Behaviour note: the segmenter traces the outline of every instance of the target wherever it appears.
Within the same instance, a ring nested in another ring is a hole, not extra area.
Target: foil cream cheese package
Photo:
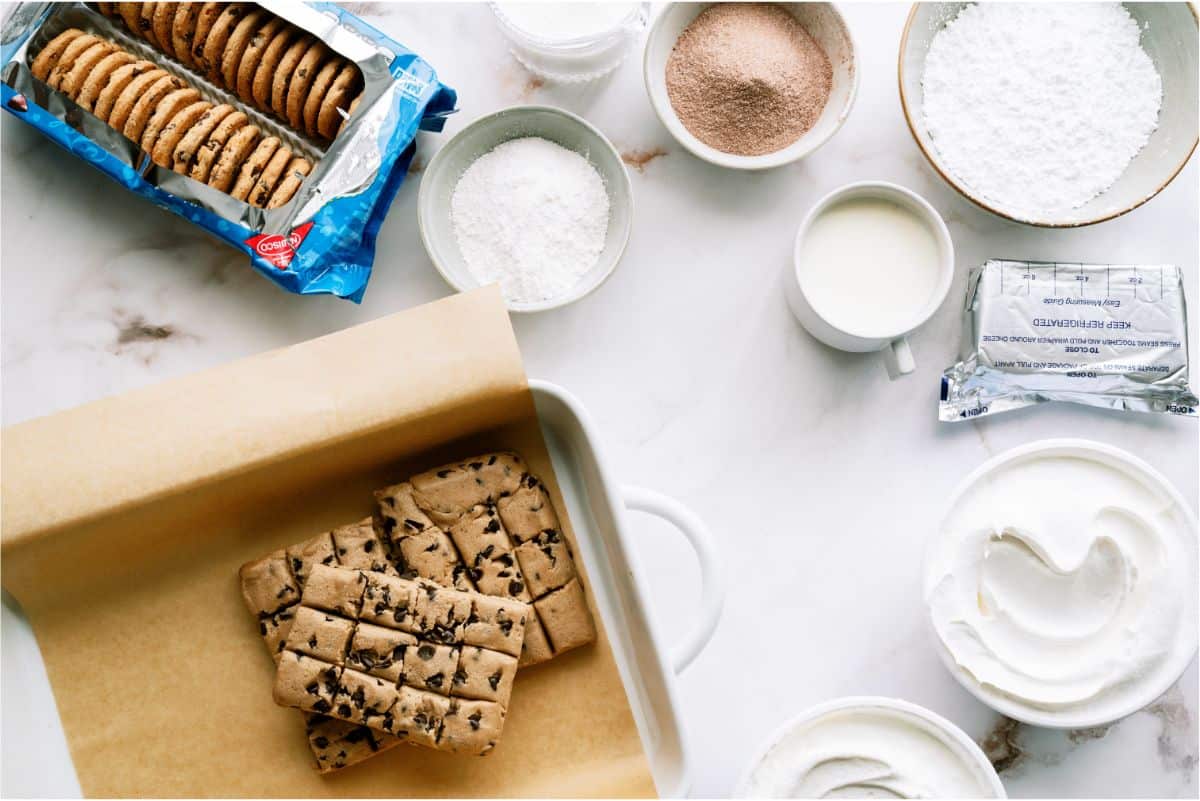
[[[1024,446],[985,465],[956,497],[925,558],[925,598],[942,655],[960,680],[1002,713],[1033,724],[1070,727],[1100,725],[1138,710],[1167,689],[1191,659],[1197,645],[1197,541],[1194,516],[1170,486],[1149,468],[1116,448],[1078,441],[1053,441]]]
[[[0,100],[6,110],[134,192],[192,222],[248,255],[255,270],[289,291],[302,294],[329,294],[360,301],[373,267],[376,234],[412,160],[416,130],[440,131],[457,98],[454,91],[440,83],[433,68],[416,54],[332,3],[287,3],[268,0],[255,4],[320,42],[333,53],[358,65],[362,86],[357,105],[341,133],[328,143],[317,142],[248,104],[205,75],[134,36],[118,21],[83,3],[19,3],[8,10],[0,36]],[[72,28],[91,33],[156,66],[198,90],[202,99],[242,111],[267,136],[272,136],[314,165],[291,200],[278,208],[260,209],[203,183],[154,163],[142,147],[31,73],[32,59],[56,36]]]
[[[1196,417],[1199,401],[1188,385],[1189,368],[1186,307],[1180,269],[1172,265],[1103,265],[990,260],[972,273],[968,289],[961,360],[943,373],[939,412],[941,421],[959,421],[1048,401],[1066,401],[1090,406]]]

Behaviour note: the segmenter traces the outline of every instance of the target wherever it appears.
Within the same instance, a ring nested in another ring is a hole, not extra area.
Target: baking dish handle
[[[671,662],[676,673],[682,673],[695,659],[711,639],[721,614],[725,592],[714,538],[700,518],[680,502],[651,490],[633,486],[624,486],[622,492],[625,503],[628,508],[657,516],[671,523],[687,538],[698,558],[701,579],[700,616],[686,637],[673,648]]]

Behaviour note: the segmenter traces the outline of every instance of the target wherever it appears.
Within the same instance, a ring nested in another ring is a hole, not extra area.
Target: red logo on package
[[[314,224],[310,221],[303,224],[292,230],[286,235],[279,234],[259,235],[246,240],[246,244],[250,245],[256,254],[281,269],[287,269],[295,255],[296,251]]]

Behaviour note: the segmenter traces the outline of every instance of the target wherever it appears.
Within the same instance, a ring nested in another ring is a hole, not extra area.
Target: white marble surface
[[[1152,707],[1109,728],[1063,733],[1007,723],[974,700],[941,668],[924,629],[918,577],[921,548],[954,484],[982,460],[1009,447],[1052,435],[1089,437],[1129,449],[1175,481],[1194,509],[1197,501],[1197,425],[1192,421],[1049,406],[966,424],[938,424],[935,414],[939,371],[955,358],[966,269],[988,257],[1178,263],[1193,301],[1197,300],[1197,161],[1157,198],[1124,218],[1079,231],[1034,231],[987,216],[957,196],[926,166],[903,123],[896,91],[895,58],[907,6],[865,4],[845,9],[860,48],[861,91],[848,123],[832,142],[799,164],[764,174],[739,174],[708,166],[684,152],[658,123],[646,98],[636,55],[608,80],[582,89],[542,86],[510,59],[486,6],[379,6],[357,3],[358,12],[426,57],[460,93],[462,112],[448,125],[447,136],[481,114],[519,102],[562,105],[596,123],[623,152],[664,153],[631,172],[638,211],[627,256],[607,284],[576,306],[514,321],[530,375],[559,382],[592,410],[621,478],[675,495],[702,515],[721,539],[731,582],[725,616],[711,645],[680,680],[697,796],[725,796],[766,731],[811,704],[843,694],[892,694],[928,706],[989,744],[1012,796],[1197,796],[1197,668],[1194,660],[1178,685]],[[4,114],[2,152],[3,423],[13,423],[388,314],[448,294],[421,249],[416,228],[417,173],[403,186],[382,232],[376,271],[363,304],[287,295],[251,272],[242,256],[127,193]],[[918,371],[891,383],[877,357],[841,354],[819,345],[792,321],[780,292],[799,218],[817,197],[841,183],[868,177],[896,181],[924,194],[946,216],[958,250],[958,271],[948,303],[913,339]],[[683,543],[666,526],[648,519],[636,520],[656,616],[668,637],[691,612],[697,573]],[[57,791],[63,784],[25,771],[47,722],[4,717],[4,794]],[[4,697],[20,692],[21,666],[5,657]],[[420,159],[426,162],[444,136],[422,136]],[[5,654],[17,636],[5,609]]]

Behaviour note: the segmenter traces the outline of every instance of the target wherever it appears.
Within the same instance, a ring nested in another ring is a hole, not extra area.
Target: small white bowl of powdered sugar
[[[669,3],[658,15],[647,38],[643,65],[646,88],[656,114],[675,139],[696,156],[723,167],[750,170],[774,168],[807,156],[831,138],[840,128],[850,113],[857,91],[858,80],[853,39],[841,13],[830,3]]]
[[[459,132],[439,150],[422,175],[418,204],[419,225],[423,242],[436,269],[458,292],[498,282],[510,312],[547,311],[576,301],[593,291],[610,275],[623,254],[630,232],[633,212],[630,180],[618,152],[602,133],[581,118],[561,109],[545,106],[517,106],[482,117]]]
[[[1162,190],[1185,165],[1197,142],[1198,92],[1197,16],[1194,7],[1185,3],[918,3],[911,12],[900,48],[899,82],[902,105],[914,138],[931,165],[959,192],[983,208],[1013,221],[1043,227],[1073,227],[1101,222],[1134,209]]]

